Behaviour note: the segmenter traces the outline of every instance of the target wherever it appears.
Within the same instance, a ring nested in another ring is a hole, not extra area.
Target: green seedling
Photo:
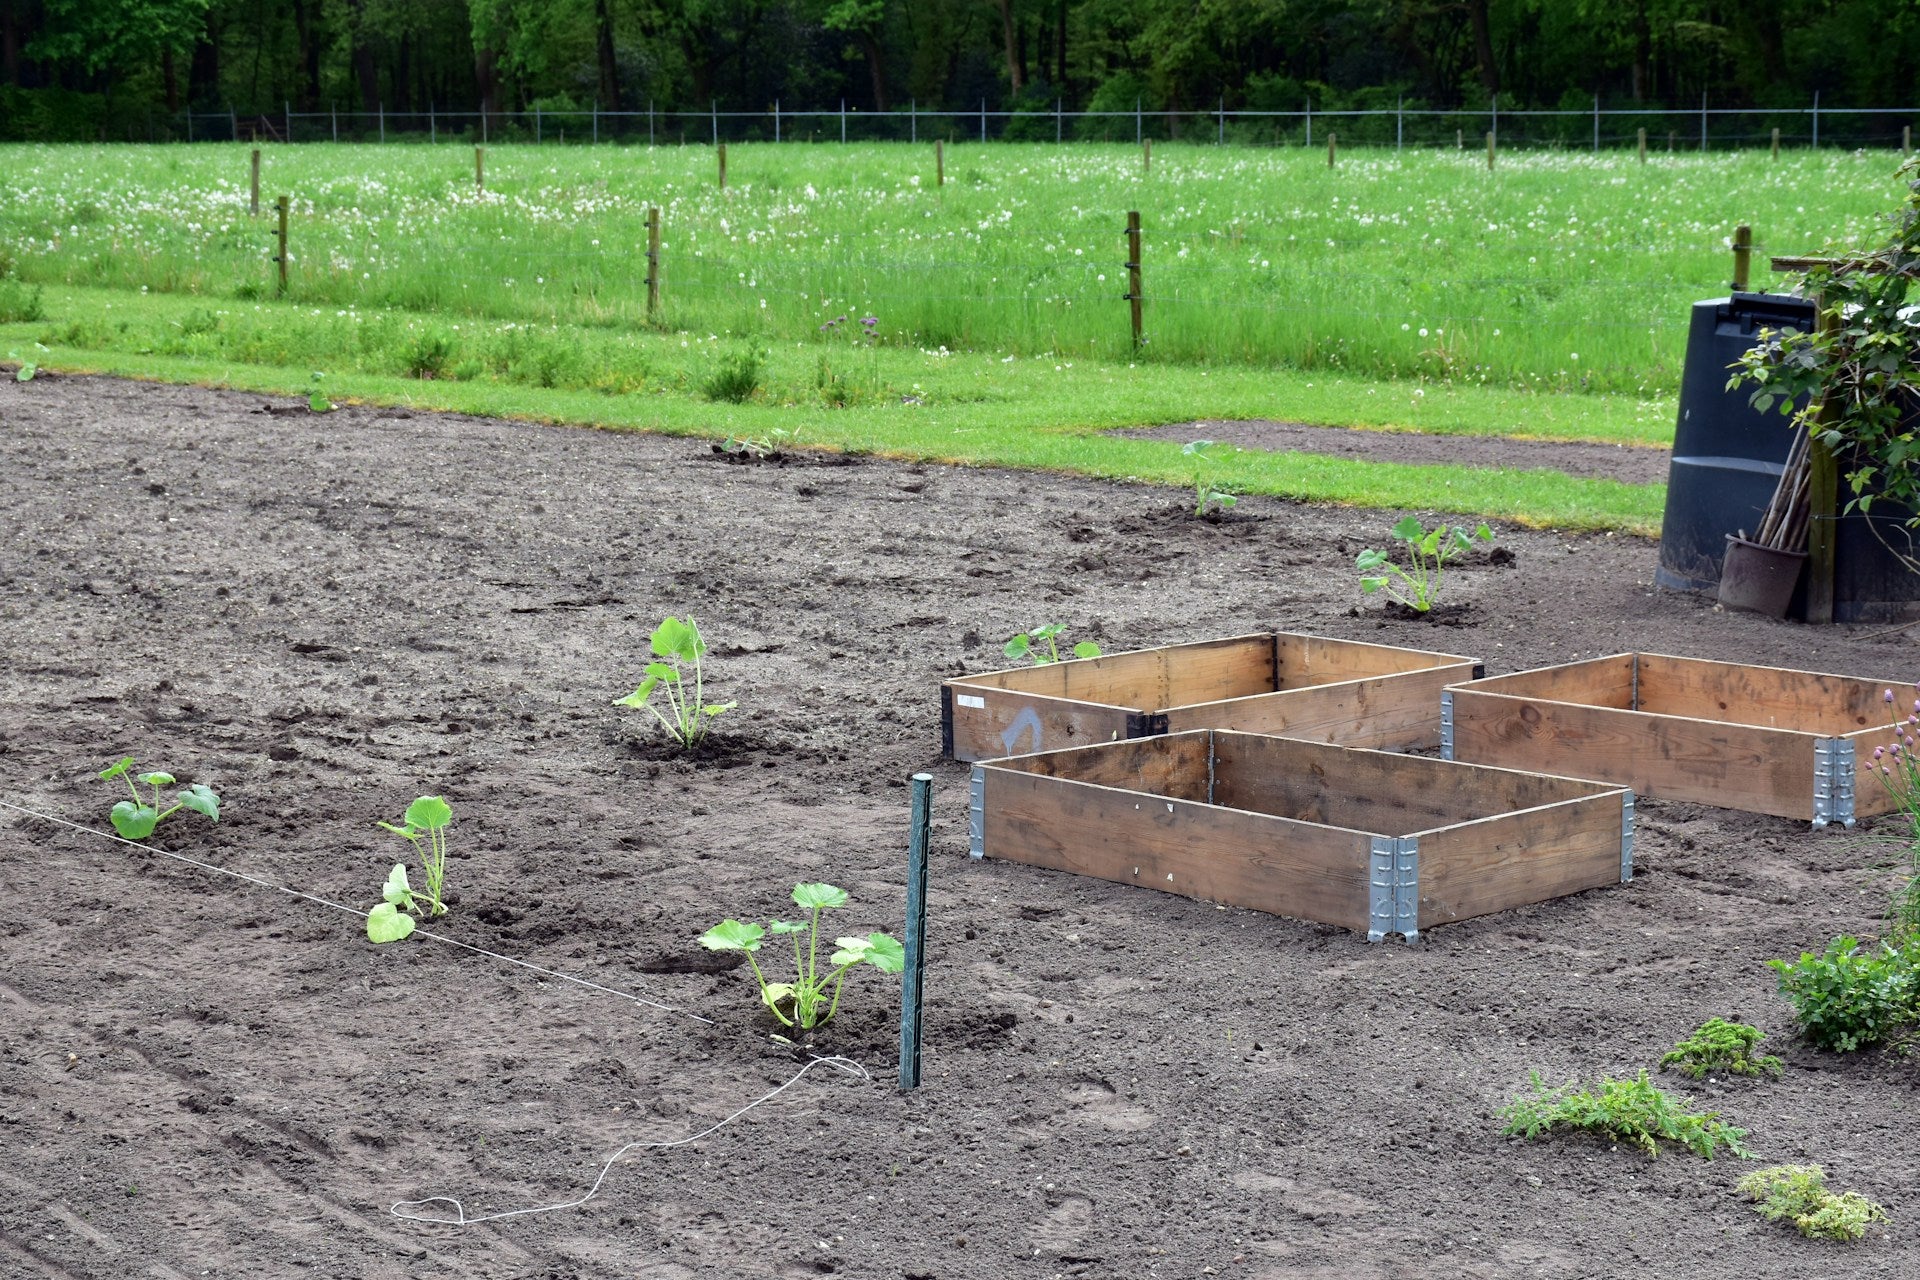
[[[1232,446],[1205,439],[1190,442],[1183,447],[1182,454],[1197,460],[1194,480],[1196,500],[1195,516],[1205,516],[1210,505],[1215,505],[1223,512],[1237,505],[1237,496],[1217,483],[1214,468],[1222,452],[1238,452]]]
[[[1464,529],[1441,524],[1430,530],[1425,530],[1416,517],[1408,516],[1391,528],[1393,536],[1406,544],[1409,550],[1409,569],[1392,563],[1387,552],[1368,548],[1356,557],[1363,595],[1385,589],[1390,597],[1416,612],[1428,613],[1437,598],[1446,564],[1477,542],[1492,543],[1494,535],[1485,522],[1469,533]]]
[[[719,449],[727,454],[739,454],[759,459],[764,459],[776,450],[773,443],[765,438],[728,435]]]
[[[727,918],[699,938],[701,945],[714,951],[739,951],[746,955],[760,989],[762,1001],[782,1025],[807,1030],[834,1018],[847,971],[865,962],[885,973],[900,973],[905,966],[904,946],[885,932],[873,932],[864,937],[840,937],[824,968],[817,957],[822,912],[848,904],[846,891],[830,884],[802,883],[793,888],[792,901],[810,913],[807,923],[773,920],[766,926]],[[769,982],[754,957],[767,934],[792,936],[795,970],[794,982]]]
[[[673,739],[684,749],[691,749],[704,738],[712,718],[736,707],[738,702],[707,704],[704,700],[702,656],[708,651],[694,619],[669,616],[651,634],[651,651],[657,660],[647,663],[640,687],[614,704],[651,711]],[[691,689],[686,677],[691,670]]]
[[[162,809],[161,788],[173,785],[176,780],[173,775],[163,772],[150,772],[129,777],[134,764],[132,756],[125,756],[98,775],[103,781],[121,777],[127,781],[132,799],[117,802],[109,813],[110,820],[116,831],[127,840],[141,840],[152,834],[162,820],[183,808],[202,814],[215,823],[219,820],[219,796],[204,784],[192,784],[175,793],[173,805]],[[150,800],[141,796],[135,781],[151,788],[152,794]]]
[[[23,359],[18,351],[9,351],[8,359],[17,362],[17,368],[14,376],[17,382],[24,383],[32,381],[37,374],[38,370],[37,364],[29,359]]]
[[[412,888],[405,863],[394,863],[383,889],[383,901],[369,912],[367,926],[368,938],[377,944],[405,939],[414,929],[416,915],[431,919],[447,912],[442,898],[447,854],[446,830],[451,820],[451,807],[441,796],[422,796],[413,801],[404,813],[402,826],[379,821],[378,826],[407,840],[419,854],[426,883],[419,893]]]
[[[1644,1068],[1634,1080],[1601,1079],[1597,1093],[1570,1084],[1549,1088],[1536,1071],[1529,1076],[1533,1093],[1516,1099],[1498,1114],[1505,1120],[1504,1135],[1533,1139],[1559,1129],[1588,1133],[1637,1148],[1652,1158],[1658,1156],[1660,1140],[1675,1142],[1710,1161],[1721,1148],[1740,1158],[1752,1158],[1742,1143],[1747,1131],[1719,1122],[1715,1112],[1691,1113],[1685,1103],[1651,1084]]]
[[[1710,1019],[1660,1059],[1661,1069],[1672,1067],[1692,1079],[1699,1080],[1712,1073],[1748,1076],[1781,1075],[1783,1065],[1778,1057],[1768,1055],[1754,1056],[1753,1051],[1765,1037],[1765,1033],[1756,1027],[1715,1017]]]
[[[1803,952],[1797,961],[1771,959],[1766,962],[1778,975],[1779,991],[1793,1004],[1800,1031],[1810,1043],[1824,1050],[1849,1052],[1897,1038],[1920,1019],[1920,941],[1907,941],[1898,946],[1884,941],[1877,947],[1862,949],[1855,937],[1843,936],[1832,940],[1822,955]]]
[[[311,385],[308,398],[311,413],[324,413],[332,411],[335,407],[322,390],[319,385],[324,376],[323,372],[315,371],[310,376]]]
[[[1030,659],[1034,665],[1044,665],[1063,661],[1057,642],[1066,630],[1064,623],[1048,623],[1009,638],[1003,649],[1005,656],[1013,660]],[[1100,646],[1090,641],[1082,641],[1072,645],[1070,652],[1072,657],[1081,659],[1097,657],[1102,653]]]
[[[1856,1192],[1835,1193],[1826,1187],[1823,1169],[1817,1165],[1783,1165],[1755,1171],[1741,1178],[1736,1188],[1749,1199],[1758,1202],[1754,1209],[1770,1222],[1789,1221],[1807,1238],[1854,1242],[1864,1238],[1870,1226],[1891,1221],[1884,1208]]]

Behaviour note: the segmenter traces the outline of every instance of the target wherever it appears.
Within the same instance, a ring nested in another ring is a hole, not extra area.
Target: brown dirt
[[[1251,450],[1310,453],[1410,464],[1443,464],[1498,470],[1548,470],[1585,478],[1611,479],[1633,484],[1666,483],[1670,458],[1669,449],[1540,440],[1520,440],[1495,436],[1452,435],[1315,426],[1271,420],[1204,420],[1150,428],[1117,430],[1107,434],[1184,441],[1207,438]]]
[[[1916,1068],[1895,1054],[1821,1055],[1793,1038],[1764,960],[1873,927],[1885,894],[1860,836],[1689,805],[1643,803],[1634,883],[1427,932],[1422,947],[1376,946],[1336,929],[964,856],[964,771],[936,762],[939,676],[993,667],[1006,634],[1051,619],[1114,650],[1273,627],[1477,653],[1495,673],[1631,647],[1911,679],[1914,642],[1730,616],[1650,588],[1655,548],[1643,540],[1500,531],[1514,562],[1462,569],[1460,629],[1386,621],[1356,591],[1351,558],[1397,516],[1247,499],[1228,522],[1185,520],[1168,491],[1051,476],[870,461],[836,468],[724,465],[700,442],[371,410],[273,417],[239,394],[75,378],[0,388],[0,758],[18,804],[100,827],[114,792],[92,774],[123,751],[222,792],[223,821],[171,818],[153,844],[343,904],[370,905],[399,843],[373,827],[422,792],[446,792],[457,810],[447,936],[677,1007],[664,1012],[426,940],[376,950],[341,912],[7,811],[0,828],[0,1274],[63,1277],[1144,1277],[1914,1276],[1920,1268],[1910,1144]],[[629,1152],[587,1206],[460,1229],[395,1220],[394,1200],[452,1194],[476,1214],[577,1199],[621,1144],[696,1133],[790,1077],[796,1054],[770,1040],[743,972],[715,968],[691,940],[720,917],[778,913],[795,880],[830,879],[853,892],[845,928],[899,927],[908,774],[937,775],[925,1088],[894,1089],[895,983],[866,974],[822,1045],[864,1062],[872,1083],[815,1073],[730,1127],[678,1149]],[[1892,1236],[1843,1253],[1765,1224],[1731,1194],[1742,1162],[1500,1138],[1492,1114],[1538,1069],[1551,1078],[1632,1073],[1712,1014],[1758,1021],[1789,1065],[1781,1082],[1691,1087],[1773,1161],[1812,1160],[1893,1210]],[[611,700],[632,687],[658,616],[692,610],[713,642],[713,692],[741,702],[704,760],[674,759]]]

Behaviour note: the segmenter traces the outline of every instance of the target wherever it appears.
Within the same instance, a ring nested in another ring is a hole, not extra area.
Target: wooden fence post
[[[1806,589],[1806,621],[1810,624],[1829,624],[1833,621],[1838,492],[1838,468],[1832,452],[1822,441],[1823,432],[1839,415],[1843,406],[1836,400],[1824,397],[1808,433],[1809,462],[1808,577]],[[1824,300],[1815,296],[1819,330],[1829,335],[1839,324],[1839,316],[1825,307]]]
[[[474,167],[476,192],[484,192],[485,188],[484,163],[484,146],[475,145],[474,154]]]
[[[250,214],[258,217],[259,211],[261,161],[261,151],[256,146],[251,153]]]
[[[661,232],[660,227],[660,211],[658,207],[650,207],[647,216],[648,239],[646,288],[647,292],[647,317],[650,322],[657,322],[659,308],[660,278],[659,273]]]
[[[1780,130],[1777,126],[1772,129],[1771,156],[1772,160],[1777,161],[1779,157],[1780,149]]]
[[[275,260],[277,264],[277,292],[282,295],[287,293],[289,285],[288,250],[290,197],[283,195],[277,198],[277,252]]]
[[[725,142],[716,143],[717,150],[719,191],[726,191],[727,171],[727,154]]]
[[[1733,257],[1734,265],[1732,287],[1735,292],[1747,292],[1750,286],[1750,268],[1752,244],[1752,230],[1750,225],[1742,224],[1736,227],[1733,239]]]
[[[1487,166],[1490,172],[1495,169],[1496,149],[1496,135],[1490,131],[1486,134]]]
[[[1638,129],[1638,158],[1643,165],[1646,161],[1647,155],[1647,131],[1644,126]]]
[[[1132,347],[1136,353],[1143,342],[1142,290],[1142,273],[1141,260],[1142,238],[1140,215],[1138,211],[1130,211],[1127,216],[1128,259],[1127,264],[1129,290],[1127,296],[1130,303]]]
[[[937,139],[935,145],[936,173],[936,187],[944,188],[944,140]]]
[[[1336,168],[1337,144],[1337,133],[1330,131],[1328,137],[1328,146],[1327,163],[1330,170]]]

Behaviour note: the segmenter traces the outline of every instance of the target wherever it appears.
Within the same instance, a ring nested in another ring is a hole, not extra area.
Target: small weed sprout
[[[310,376],[310,387],[307,400],[312,413],[324,413],[332,411],[335,407],[319,385],[325,376],[323,372],[315,371]]]
[[[1660,1059],[1661,1069],[1672,1067],[1693,1080],[1701,1080],[1711,1073],[1747,1076],[1780,1075],[1782,1071],[1781,1059],[1768,1055],[1754,1056],[1753,1051],[1766,1035],[1756,1027],[1715,1017],[1707,1021]]]
[[[1427,613],[1437,599],[1446,564],[1478,541],[1491,544],[1494,536],[1488,524],[1482,523],[1470,533],[1466,529],[1441,524],[1430,530],[1425,530],[1417,518],[1409,515],[1391,528],[1393,536],[1406,544],[1409,550],[1409,569],[1391,563],[1389,553],[1369,548],[1355,558],[1363,595],[1385,589],[1390,597],[1416,612]]]
[[[1884,1208],[1856,1192],[1836,1193],[1826,1188],[1824,1170],[1818,1165],[1782,1165],[1754,1171],[1739,1179],[1737,1189],[1756,1204],[1754,1210],[1770,1222],[1790,1221],[1804,1237],[1854,1243],[1864,1238],[1871,1226],[1891,1221]]]
[[[1822,956],[1804,952],[1797,961],[1773,959],[1766,963],[1778,973],[1779,991],[1793,1004],[1800,1029],[1807,1040],[1820,1049],[1849,1052],[1894,1038],[1920,1015],[1920,939],[1901,944],[1882,942],[1877,948],[1862,951],[1856,938],[1844,936],[1832,940]]]
[[[728,918],[698,938],[702,946],[714,951],[738,951],[745,954],[760,988],[762,1002],[784,1026],[808,1030],[834,1018],[847,972],[863,962],[889,974],[904,970],[904,946],[885,932],[873,932],[864,937],[841,937],[824,967],[818,957],[821,915],[824,911],[845,906],[850,898],[843,889],[824,883],[796,884],[791,899],[810,914],[807,923],[773,920],[765,927]],[[770,982],[754,958],[768,932],[793,938],[795,973],[794,982]]]
[[[1183,447],[1182,455],[1195,459],[1194,483],[1196,500],[1195,517],[1205,515],[1210,505],[1216,506],[1223,513],[1237,504],[1237,496],[1219,484],[1215,468],[1223,452],[1238,452],[1231,446],[1203,439],[1190,442]]]
[[[1066,630],[1064,623],[1047,623],[1011,637],[1003,647],[1004,656],[1014,660],[1029,659],[1036,666],[1063,661],[1057,642]],[[1101,656],[1102,650],[1098,644],[1088,641],[1072,644],[1070,653],[1073,658],[1085,659]]]
[[[726,454],[737,454],[759,459],[764,459],[776,451],[771,441],[765,438],[728,435],[717,451]]]
[[[379,821],[378,827],[407,839],[420,856],[426,887],[418,893],[412,889],[405,863],[394,864],[383,887],[383,902],[375,906],[368,915],[367,930],[369,939],[377,944],[405,939],[415,928],[414,916],[437,917],[447,912],[442,898],[447,854],[446,830],[451,820],[451,807],[441,796],[423,796],[414,800],[404,813],[402,826]]]
[[[24,383],[31,382],[38,373],[38,365],[31,359],[23,358],[17,350],[9,352],[8,359],[17,363],[17,367],[14,377],[17,382]]]
[[[163,772],[151,772],[130,776],[134,763],[133,757],[126,756],[97,775],[103,780],[125,778],[132,798],[115,803],[108,816],[118,834],[128,840],[142,840],[152,834],[162,820],[183,808],[204,815],[212,822],[219,822],[219,796],[204,784],[191,784],[175,793],[173,805],[162,808],[161,788],[173,785],[176,780],[173,775]],[[136,781],[152,790],[151,800],[141,797]]]
[[[615,705],[649,710],[683,749],[692,749],[706,736],[711,719],[737,706],[737,702],[709,704],[704,701],[702,656],[708,651],[693,617],[683,620],[669,615],[651,634],[651,652],[657,658],[644,668],[644,680],[634,692],[616,701]],[[691,688],[686,677],[690,669]],[[664,712],[659,703],[667,704]]]
[[[1691,1113],[1684,1103],[1651,1084],[1644,1068],[1634,1080],[1601,1079],[1597,1094],[1571,1084],[1549,1088],[1536,1071],[1530,1075],[1532,1095],[1520,1097],[1499,1113],[1505,1135],[1533,1139],[1558,1129],[1589,1133],[1631,1146],[1655,1159],[1661,1140],[1674,1142],[1711,1161],[1721,1148],[1740,1158],[1752,1158],[1742,1143],[1747,1131],[1718,1122],[1716,1112]]]

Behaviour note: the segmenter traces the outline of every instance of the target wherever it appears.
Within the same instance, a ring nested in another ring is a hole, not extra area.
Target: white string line
[[[369,913],[310,893],[105,832],[5,801],[0,801],[0,808],[8,809],[87,834],[110,840],[211,872],[227,876],[365,919]],[[658,1010],[672,1013],[706,1025],[714,1025],[711,1020],[683,1009],[500,953],[424,929],[415,929],[414,935],[484,956]]]
[[[395,1202],[389,1210],[393,1216],[410,1221],[462,1227],[524,1215],[536,1214],[583,1206],[596,1195],[609,1171],[627,1152],[636,1148],[665,1149],[693,1143],[715,1132],[774,1098],[796,1083],[812,1069],[823,1064],[864,1081],[872,1079],[858,1063],[840,1056],[823,1057],[815,1056],[788,1080],[707,1128],[686,1137],[662,1141],[635,1140],[624,1145],[608,1159],[586,1193],[577,1199],[561,1203],[516,1209],[468,1217],[461,1201],[449,1195]],[[435,1216],[413,1212],[418,1207],[437,1203],[453,1205],[454,1217]]]

